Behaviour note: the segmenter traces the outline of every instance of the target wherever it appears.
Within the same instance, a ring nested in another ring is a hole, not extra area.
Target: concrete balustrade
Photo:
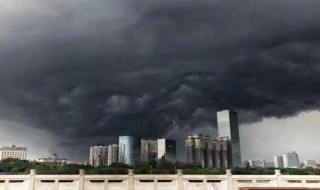
[[[35,170],[30,170],[30,175],[0,175],[0,190],[237,190],[242,187],[306,187],[313,188],[320,187],[320,176],[286,175],[281,175],[280,170],[276,170],[274,175],[232,175],[231,170],[227,170],[225,175],[183,175],[183,171],[178,169],[176,175],[135,175],[133,170],[129,170],[127,175],[86,175],[84,170],[80,170],[78,175],[37,175]]]

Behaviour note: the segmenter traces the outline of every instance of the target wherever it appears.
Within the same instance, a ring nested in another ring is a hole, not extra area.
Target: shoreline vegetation
[[[142,163],[134,167],[131,167],[127,165],[118,163],[119,164],[113,164],[109,166],[105,166],[93,167],[88,165],[76,164],[69,164],[61,165],[53,163],[40,163],[35,161],[31,161],[15,159],[10,158],[0,161],[0,174],[5,175],[28,175],[31,169],[35,169],[37,174],[42,175],[40,174],[57,175],[62,175],[64,174],[75,175],[79,174],[79,170],[83,169],[87,175],[93,174],[102,175],[113,175],[111,174],[127,175],[129,169],[133,169],[135,174],[169,174],[173,175],[177,173],[177,169],[182,169],[183,174],[196,175],[225,175],[226,173],[225,169],[211,168],[201,168],[201,166],[197,166],[184,163],[166,163],[162,164],[152,163]],[[277,168],[255,168],[245,167],[243,168],[232,168],[232,175],[274,175]],[[320,175],[320,169],[309,168],[299,169],[283,168],[285,169],[281,169],[281,174],[286,175]]]

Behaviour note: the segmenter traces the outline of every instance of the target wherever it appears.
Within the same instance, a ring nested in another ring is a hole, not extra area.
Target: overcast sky
[[[139,0],[54,0],[0,0],[0,145],[9,145],[28,146],[30,158],[43,157],[55,153],[74,161],[83,161],[88,159],[89,151],[88,147],[97,143],[116,143],[118,135],[133,135],[148,138],[167,137],[174,138],[179,142],[180,150],[184,150],[184,139],[189,133],[198,132],[216,135],[216,110],[233,109],[239,112],[241,146],[243,159],[264,158],[271,161],[272,156],[294,150],[304,159],[320,159],[316,136],[320,131],[319,97],[320,93],[320,37],[320,0],[270,0],[266,1],[246,0],[181,0],[171,1],[155,0],[151,1]],[[179,127],[171,126],[175,119]]]

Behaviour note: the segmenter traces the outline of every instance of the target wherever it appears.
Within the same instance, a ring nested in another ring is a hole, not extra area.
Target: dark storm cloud
[[[60,0],[50,6],[32,1],[26,8],[14,2],[4,6],[0,26],[0,87],[0,117],[26,123],[45,130],[66,140],[60,143],[70,150],[77,147],[79,151],[73,155],[81,155],[86,146],[103,141],[107,143],[113,141],[115,136],[128,134],[146,137],[160,137],[165,135],[173,128],[172,121],[177,120],[181,126],[201,127],[208,124],[215,125],[216,110],[231,108],[239,111],[241,122],[252,122],[268,116],[282,117],[291,116],[305,110],[319,109],[320,78],[319,55],[320,1],[174,1],[169,2],[159,1],[97,1],[72,3]]]

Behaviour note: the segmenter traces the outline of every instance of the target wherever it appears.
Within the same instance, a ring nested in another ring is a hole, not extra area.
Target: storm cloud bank
[[[320,53],[319,32],[320,1],[276,1],[202,1],[124,1],[120,0],[68,1],[63,0],[55,1],[10,1],[0,0],[0,53],[0,119],[15,121],[44,130],[63,139],[58,144],[66,149],[79,150],[73,157],[83,156],[82,148],[97,142],[114,141],[118,135],[133,135],[145,137],[163,137],[173,128],[172,122],[177,121],[180,127],[187,126],[193,128],[211,125],[216,126],[216,110],[227,109],[239,110],[240,122],[245,123],[258,121],[265,117],[283,117],[292,116],[302,111],[319,109],[320,81]]]

